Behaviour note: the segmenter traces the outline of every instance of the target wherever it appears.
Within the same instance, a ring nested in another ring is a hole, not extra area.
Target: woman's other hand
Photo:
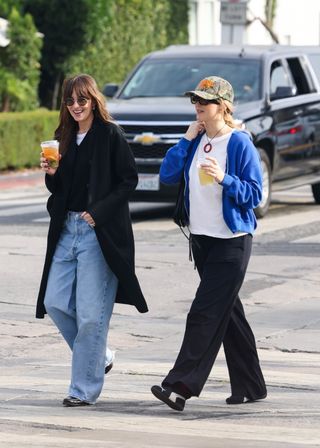
[[[221,168],[217,160],[213,157],[206,157],[207,161],[205,165],[201,165],[201,167],[206,174],[212,176],[216,182],[221,183],[225,175],[224,171]]]
[[[203,122],[196,121],[191,123],[184,137],[188,140],[192,140],[196,138],[198,134],[204,130],[205,129],[204,124],[204,122]]]
[[[82,219],[84,219],[87,223],[89,225],[92,227],[96,226],[95,225],[95,222],[91,215],[87,212],[83,212],[81,215]]]
[[[43,172],[52,176],[54,175],[57,169],[58,168],[54,168],[50,167],[49,161],[43,156],[43,152],[41,152],[40,155],[40,166]],[[61,159],[61,153],[59,156],[59,159]]]

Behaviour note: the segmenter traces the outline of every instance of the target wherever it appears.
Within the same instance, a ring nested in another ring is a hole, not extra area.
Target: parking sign
[[[244,25],[247,21],[247,1],[240,1],[233,0],[229,1],[221,1],[220,14],[220,21],[222,24],[239,25]]]

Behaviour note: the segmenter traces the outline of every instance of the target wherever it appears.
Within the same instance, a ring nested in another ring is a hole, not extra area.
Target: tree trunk
[[[266,0],[265,7],[265,9],[266,23],[269,28],[269,29],[273,30],[274,21],[277,4],[276,0]]]
[[[9,112],[10,110],[10,99],[8,95],[4,94],[2,100],[2,108],[1,112]]]
[[[60,88],[60,83],[61,75],[58,75],[55,81],[53,93],[52,98],[51,108],[52,110],[56,110],[57,109],[58,99]]]

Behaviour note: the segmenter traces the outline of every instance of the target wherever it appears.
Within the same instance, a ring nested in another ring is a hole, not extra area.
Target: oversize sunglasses
[[[89,99],[85,97],[78,97],[75,101],[72,97],[68,97],[67,99],[66,97],[65,104],[68,106],[72,106],[76,101],[79,106],[84,106],[88,103]]]
[[[219,105],[220,103],[219,101],[215,99],[211,100],[207,100],[194,95],[189,97],[192,104],[194,104],[198,103],[203,106],[205,106],[209,104],[214,104]]]

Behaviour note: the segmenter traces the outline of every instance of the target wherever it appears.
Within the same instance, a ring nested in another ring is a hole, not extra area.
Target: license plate
[[[158,174],[151,174],[141,173],[143,174],[139,174],[139,178],[137,187],[135,188],[138,190],[156,191],[160,189],[159,176]]]

